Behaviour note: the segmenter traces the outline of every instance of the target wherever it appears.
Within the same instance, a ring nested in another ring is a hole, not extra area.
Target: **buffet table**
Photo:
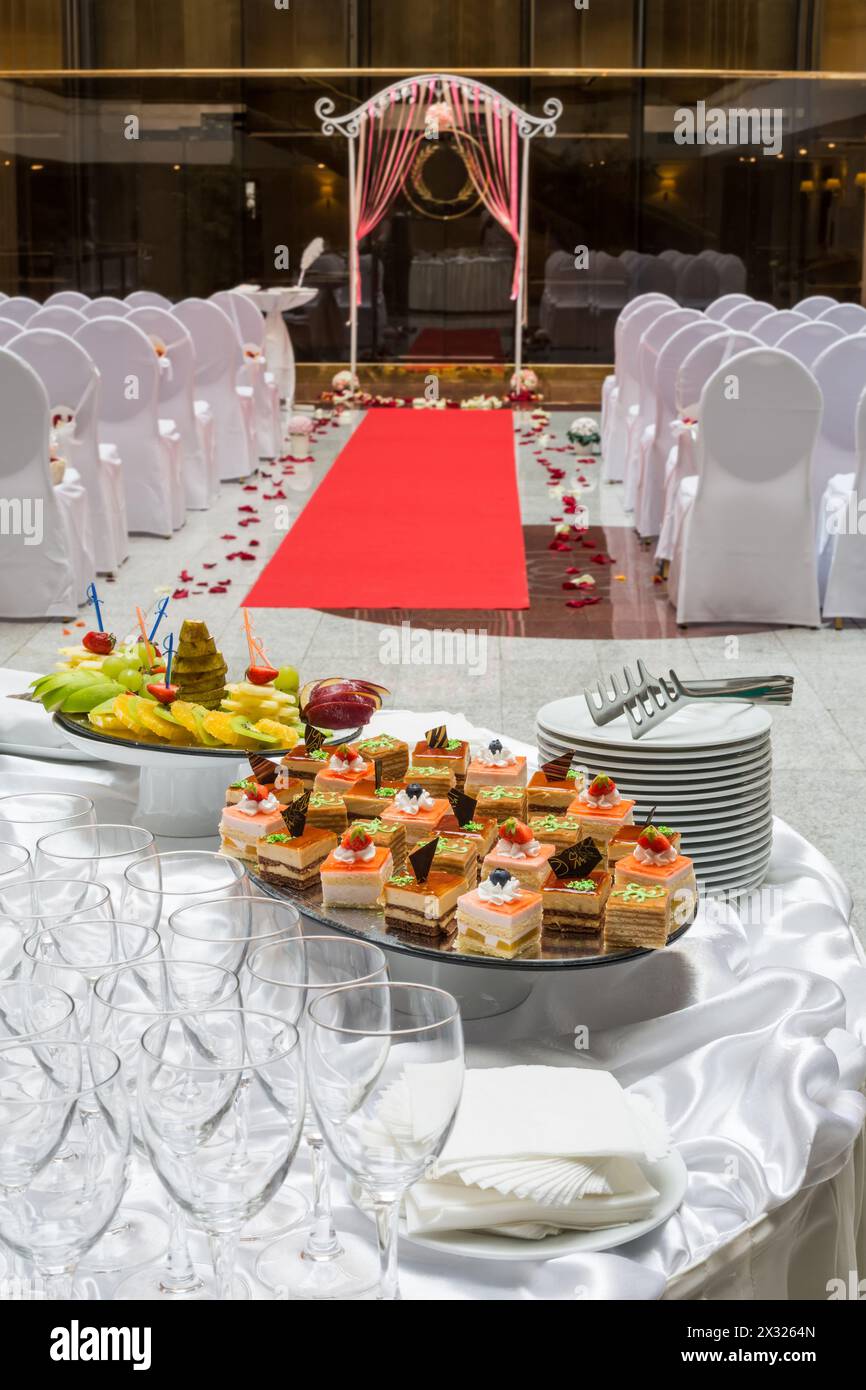
[[[509,1012],[466,1024],[468,1063],[476,1067],[522,1062],[593,1066],[611,1070],[624,1086],[646,1096],[664,1115],[690,1175],[682,1208],[656,1231],[611,1253],[504,1262],[447,1256],[401,1242],[401,1284],[406,1299],[827,1299],[829,1288],[853,1287],[864,1270],[864,1079],[866,1075],[866,961],[848,925],[851,898],[833,866],[787,825],[776,820],[774,848],[765,886],[737,912],[717,902],[703,906],[694,925],[679,942],[649,956],[602,970],[565,971],[538,979],[527,999]],[[0,753],[0,783],[5,791],[57,788],[92,796],[100,820],[124,822],[137,797],[135,769],[91,761],[57,761],[48,747],[40,760]],[[451,736],[481,738],[489,733],[452,714],[385,711],[371,726],[401,736],[446,722]],[[372,1237],[372,1227],[350,1204],[345,1188],[336,1175],[337,1226]],[[244,1246],[240,1262],[258,1299],[271,1297],[251,1275],[258,1246]],[[142,1174],[134,1199],[160,1201],[154,1178]],[[299,1157],[288,1181],[307,1188],[304,1160]],[[110,1281],[90,1285],[94,1296],[111,1297]],[[588,1047],[576,1051],[576,1030],[587,1029]],[[214,842],[186,841],[183,847],[212,847]]]

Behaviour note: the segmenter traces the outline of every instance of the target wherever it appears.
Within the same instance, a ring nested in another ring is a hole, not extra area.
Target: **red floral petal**
[[[189,597],[189,593],[187,589],[175,589],[171,596],[173,600],[185,599]]]

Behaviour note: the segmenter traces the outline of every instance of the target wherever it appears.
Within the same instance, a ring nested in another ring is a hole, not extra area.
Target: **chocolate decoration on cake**
[[[419,884],[424,884],[428,879],[438,847],[438,836],[434,835],[432,839],[408,855],[416,880]]]
[[[381,788],[383,772],[382,763],[382,759],[374,759],[374,773],[375,787],[377,790]]]
[[[448,793],[448,800],[459,825],[460,829],[469,821],[473,820],[478,801],[456,788],[452,788]]]
[[[299,838],[304,832],[311,793],[308,789],[299,797],[294,800],[290,805],[283,808],[282,817],[288,833],[293,838]]]
[[[275,764],[269,759],[258,753],[250,753],[248,759],[254,776],[261,786],[275,786],[278,776],[278,770]]]
[[[425,738],[429,749],[440,749],[446,747],[448,740],[447,729],[445,725],[441,725],[425,732]]]
[[[304,737],[304,746],[307,754],[318,751],[322,748],[325,740],[325,734],[320,730],[316,729],[309,724],[305,724]]]
[[[648,813],[646,819],[641,823],[644,828],[653,823],[657,807],[654,805]]]
[[[602,861],[602,856],[591,837],[586,837],[579,842],[564,849],[561,854],[555,855],[549,861],[550,868],[558,879],[573,878],[585,878]]]
[[[565,782],[573,761],[573,754],[566,753],[541,765],[541,770],[550,781]]]

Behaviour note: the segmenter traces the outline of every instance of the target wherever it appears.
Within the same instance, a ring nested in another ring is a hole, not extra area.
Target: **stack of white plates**
[[[571,751],[576,765],[585,767],[591,774],[608,773],[625,796],[636,799],[635,820],[642,823],[652,811],[654,824],[665,823],[682,832],[682,851],[694,860],[697,878],[707,893],[745,892],[761,884],[770,858],[772,839],[770,712],[754,705],[705,702],[685,707],[640,740],[633,739],[624,715],[601,728],[594,723],[582,695],[550,702],[537,713],[537,737],[541,762]]]

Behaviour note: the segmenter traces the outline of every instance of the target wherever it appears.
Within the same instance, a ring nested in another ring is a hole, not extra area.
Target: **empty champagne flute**
[[[194,1224],[209,1235],[219,1300],[234,1298],[234,1268],[237,1244],[241,1229],[279,1192],[298,1147],[304,1115],[304,1070],[297,1029],[281,1019],[248,1010],[212,1010],[154,1022],[141,1037],[138,1096],[142,1135],[157,1176]],[[247,1093],[245,1135],[239,1138],[234,1096],[245,1082]]]
[[[26,792],[0,797],[0,840],[21,845],[33,856],[39,838],[53,831],[78,826],[95,824],[96,818],[92,801],[82,795],[56,792]]]
[[[98,919],[94,921],[77,920],[33,934],[24,944],[24,955],[30,963],[30,978],[34,983],[65,988],[75,1001],[81,1035],[89,1041],[94,984],[108,970],[121,965],[138,965],[160,954],[159,934],[149,928],[130,923]],[[109,1273],[125,1269],[157,1259],[167,1247],[168,1227],[161,1217],[141,1208],[124,1205],[103,1239],[82,1259],[81,1269],[91,1273]]]
[[[56,879],[21,879],[5,888],[0,885],[0,923],[9,923],[16,935],[6,943],[0,957],[0,968],[5,978],[17,978],[28,965],[23,953],[24,940],[37,932],[80,918],[108,920],[111,916],[110,891],[98,882]]]
[[[380,1263],[379,1299],[399,1300],[398,1241],[400,1208],[406,1190],[422,1177],[428,1164],[441,1153],[454,1123],[463,1087],[464,1051],[461,1018],[456,1000],[447,992],[420,984],[352,984],[317,996],[308,1007],[307,1070],[311,1101],[327,1145],[375,1208]]]
[[[301,938],[301,921],[299,911],[291,904],[266,897],[248,896],[212,900],[182,907],[171,913],[165,945],[166,956],[207,962],[239,973],[249,951],[258,945],[290,938],[296,940]],[[267,1239],[296,1230],[309,1216],[309,1204],[301,1192],[289,1184],[277,1200],[271,1202],[242,1232],[241,1240],[250,1243]],[[242,1110],[245,1093],[241,1089],[237,1098],[238,1110]],[[241,1003],[247,1003],[243,997],[244,981],[241,977]]]
[[[126,1187],[131,1138],[129,1113],[117,1055],[104,1047],[49,1038],[29,1042],[0,1043],[0,1238],[18,1258],[31,1261],[44,1284],[46,1298],[69,1300],[76,1266],[112,1223]],[[63,1148],[66,1158],[52,1162]]]
[[[61,988],[31,981],[0,981],[0,1044],[11,1041],[26,1043],[41,1037],[52,1037],[65,1041],[80,1041],[75,1004],[71,996]]]
[[[153,834],[142,827],[111,824],[78,826],[41,835],[37,843],[34,858],[34,873],[39,877],[78,878],[102,883],[109,888],[114,916],[123,919],[126,915],[124,911],[125,871],[128,866],[156,856],[158,852]]]
[[[29,852],[24,846],[8,843],[0,843],[0,894],[11,885],[32,877],[32,865]],[[21,934],[15,920],[8,917],[0,906],[0,980],[12,973],[13,968],[20,958]]]
[[[107,972],[95,984],[91,1029],[93,1038],[112,1048],[121,1057],[122,1075],[129,1096],[134,1140],[139,1151],[145,1153],[138,1120],[137,1091],[140,1040],[145,1030],[157,1019],[220,1007],[234,1007],[239,987],[237,975],[218,966],[160,958]],[[203,1301],[216,1299],[212,1269],[192,1264],[183,1214],[169,1193],[170,1237],[164,1262],[142,1267],[124,1279],[111,1295],[116,1300],[179,1301]],[[238,1276],[235,1280],[234,1299],[250,1298],[249,1285]]]
[[[249,892],[249,882],[246,868],[236,860],[211,851],[180,850],[161,853],[128,865],[124,871],[123,912],[125,916],[159,930],[165,945],[168,937],[167,927],[170,916],[183,907],[220,898],[245,897]]]
[[[255,1272],[266,1286],[293,1298],[340,1300],[360,1296],[377,1284],[377,1265],[366,1242],[350,1234],[337,1234],[333,1220],[328,1152],[312,1111],[308,1105],[303,1133],[309,1149],[314,1188],[313,1224],[307,1231],[285,1236],[268,1246],[260,1255]],[[246,1005],[283,1017],[298,1027],[306,1051],[306,1010],[309,1000],[344,983],[385,981],[389,977],[384,953],[372,943],[335,935],[307,937],[260,946],[249,955],[241,978]]]

